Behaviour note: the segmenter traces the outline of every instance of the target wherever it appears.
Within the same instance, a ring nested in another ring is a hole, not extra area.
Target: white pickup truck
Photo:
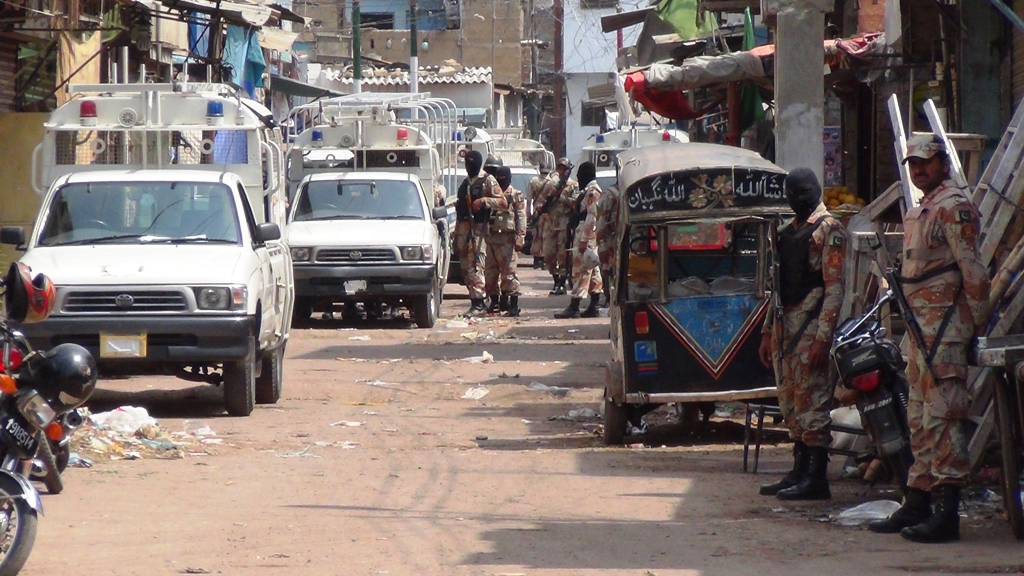
[[[137,84],[81,87],[87,95],[56,110],[47,123],[43,143],[36,149],[34,185],[43,196],[42,207],[30,235],[19,228],[4,228],[0,239],[26,250],[20,261],[53,279],[57,297],[54,311],[44,322],[22,326],[35,349],[45,349],[68,341],[85,346],[98,361],[101,376],[167,374],[194,381],[223,384],[225,404],[229,415],[250,415],[256,403],[276,403],[282,392],[283,366],[294,297],[290,253],[281,236],[286,217],[280,133],[263,106],[242,100],[223,86]]]
[[[296,318],[308,318],[314,308],[328,308],[339,302],[349,307],[359,303],[371,307],[378,303],[407,307],[419,328],[431,328],[438,318],[450,257],[446,207],[433,207],[432,196],[423,191],[417,175],[394,172],[362,172],[323,172],[306,176],[298,186],[292,204],[287,234],[294,267],[296,294]]]

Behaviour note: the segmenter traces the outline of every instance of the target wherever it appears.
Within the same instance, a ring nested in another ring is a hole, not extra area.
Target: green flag
[[[740,126],[740,130],[743,131],[751,127],[755,122],[764,118],[764,112],[759,88],[752,82],[743,82],[741,96],[742,112]],[[749,51],[755,47],[755,40],[751,14],[749,7],[744,10],[744,24],[743,51]]]

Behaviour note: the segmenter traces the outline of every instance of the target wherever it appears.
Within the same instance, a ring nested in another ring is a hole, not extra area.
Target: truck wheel
[[[283,386],[283,364],[286,345],[282,345],[275,350],[263,356],[261,360],[262,364],[261,375],[255,379],[255,403],[260,404],[276,404],[281,397]]]
[[[224,363],[223,370],[223,383],[225,403],[228,414],[232,416],[249,416],[254,408],[255,372],[255,340],[250,337],[248,352],[243,359]]]
[[[439,315],[441,300],[441,295],[436,279],[430,293],[426,295],[414,297],[412,301],[412,314],[415,322],[419,328],[432,328],[435,324]]]
[[[603,419],[604,427],[603,438],[606,445],[622,445],[624,441],[626,427],[628,423],[629,409],[628,405],[619,405],[605,398],[604,403],[604,415]]]

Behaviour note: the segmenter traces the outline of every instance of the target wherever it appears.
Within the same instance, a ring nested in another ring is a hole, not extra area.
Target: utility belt
[[[959,280],[960,270],[958,264],[954,262],[941,267],[927,271],[917,276],[913,277],[897,276],[897,280],[913,292],[926,287],[926,283],[947,274],[956,273]],[[908,258],[914,253],[908,250]]]
[[[925,353],[925,362],[932,371],[932,363],[951,320],[958,307],[960,299],[963,293],[963,286],[962,282],[958,284],[956,292],[949,307],[947,308],[930,347],[925,350],[925,341],[919,344],[921,351]],[[918,276],[911,278],[897,276],[898,281],[905,285],[919,285],[949,273],[956,272],[959,276],[960,271],[958,265],[954,262],[933,270],[927,271]],[[913,311],[908,309],[907,313],[913,316]],[[919,286],[918,290],[926,286]],[[912,253],[908,251],[908,257]]]

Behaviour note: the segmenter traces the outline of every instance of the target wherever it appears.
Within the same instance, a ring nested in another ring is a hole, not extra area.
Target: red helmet
[[[4,300],[8,319],[18,323],[33,323],[40,322],[48,316],[54,307],[56,299],[54,286],[51,280],[43,274],[37,274],[33,277],[30,268],[25,264],[16,262],[11,264],[5,280],[6,290],[4,294]]]

